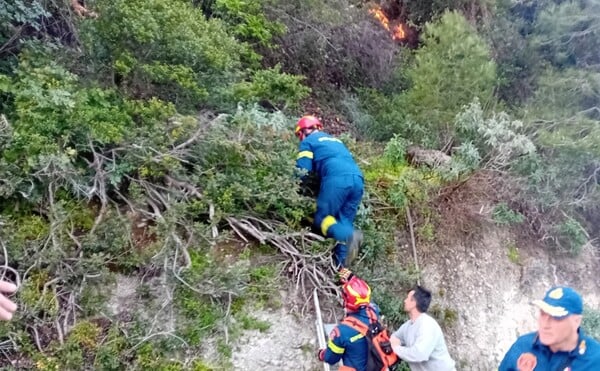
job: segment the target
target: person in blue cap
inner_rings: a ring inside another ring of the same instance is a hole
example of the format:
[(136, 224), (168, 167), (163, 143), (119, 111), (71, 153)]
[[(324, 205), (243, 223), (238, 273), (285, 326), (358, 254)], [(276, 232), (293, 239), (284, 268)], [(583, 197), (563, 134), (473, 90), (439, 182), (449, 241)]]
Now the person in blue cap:
[(526, 334), (518, 338), (505, 355), (499, 367), (498, 371), (522, 371), (545, 370), (569, 371), (600, 370), (600, 343), (591, 337), (584, 334), (580, 327), (582, 319), (583, 303), (581, 296), (574, 289), (564, 286), (550, 288), (542, 300), (536, 300), (531, 303), (539, 308), (538, 331)]
[(334, 261), (340, 272), (341, 283), (351, 278), (351, 273), (347, 268), (351, 261), (356, 257), (363, 238), (362, 232), (354, 229), (353, 223), (364, 192), (364, 184), (362, 172), (354, 160), (350, 152), (342, 141), (322, 131), (323, 127), (319, 119), (314, 116), (304, 116), (296, 123), (295, 134), (300, 141), (296, 163), (296, 167), (309, 173), (313, 172), (317, 174), (320, 179), (320, 187), (317, 199), (317, 208), (314, 218), (314, 223), (324, 236), (335, 239), (337, 243), (334, 249)]

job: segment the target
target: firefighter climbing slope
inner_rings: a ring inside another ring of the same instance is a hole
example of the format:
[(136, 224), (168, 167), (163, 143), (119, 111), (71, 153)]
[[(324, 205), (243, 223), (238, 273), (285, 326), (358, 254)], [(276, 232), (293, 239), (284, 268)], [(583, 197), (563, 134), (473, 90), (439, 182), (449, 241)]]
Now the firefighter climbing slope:
[(364, 190), (363, 176), (352, 155), (342, 141), (322, 131), (323, 127), (319, 119), (313, 116), (304, 116), (296, 123), (295, 132), (300, 141), (296, 164), (299, 169), (306, 170), (307, 174), (302, 175), (304, 181), (309, 173), (314, 172), (320, 179), (320, 186), (317, 198), (317, 208), (314, 218), (314, 223), (318, 230), (325, 236), (336, 240), (333, 256), (336, 268), (340, 270), (348, 266), (357, 255), (363, 236), (362, 232), (354, 229), (354, 221)]

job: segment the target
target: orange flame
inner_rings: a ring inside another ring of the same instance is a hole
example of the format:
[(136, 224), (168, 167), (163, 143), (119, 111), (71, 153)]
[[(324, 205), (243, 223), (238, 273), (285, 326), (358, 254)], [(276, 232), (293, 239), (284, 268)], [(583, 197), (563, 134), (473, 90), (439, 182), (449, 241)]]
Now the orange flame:
[(406, 35), (404, 29), (403, 24), (397, 24), (399, 25), (395, 26), (392, 32), (392, 38), (395, 40), (400, 40), (404, 39)]
[(390, 31), (389, 24), (389, 20), (380, 7), (376, 7), (378, 8), (371, 9), (370, 8), (369, 13), (373, 15), (383, 26), (386, 30)]
[(403, 25), (401, 23), (391, 28), (390, 25), (390, 21), (383, 11), (381, 7), (377, 6), (369, 10), (368, 12), (373, 15), (375, 19), (377, 19), (386, 30), (390, 32), (394, 40), (401, 40), (405, 38), (406, 34)]

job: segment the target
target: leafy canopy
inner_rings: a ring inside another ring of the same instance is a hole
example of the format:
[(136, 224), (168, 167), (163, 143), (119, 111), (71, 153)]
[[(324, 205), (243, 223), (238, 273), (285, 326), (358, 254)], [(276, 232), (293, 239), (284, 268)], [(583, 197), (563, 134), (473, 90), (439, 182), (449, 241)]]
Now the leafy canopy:
[(227, 95), (226, 87), (241, 75), (241, 55), (248, 52), (247, 47), (234, 39), (227, 31), (223, 23), (217, 19), (207, 20), (199, 9), (193, 7), (190, 2), (181, 0), (172, 1), (162, 0), (119, 0), (115, 1), (101, 0), (97, 3), (99, 18), (86, 23), (81, 36), (89, 58), (97, 65), (96, 69), (101, 71), (102, 65), (108, 65), (111, 73), (123, 89), (137, 96), (156, 96), (173, 101), (180, 102), (185, 106), (192, 106), (198, 102), (215, 104)]
[(492, 98), (496, 75), (496, 67), (485, 42), (459, 12), (446, 12), (437, 23), (428, 23), (422, 36), (423, 46), (415, 52), (415, 64), (407, 70), (407, 74), (412, 84), (403, 100), (407, 112), (415, 121), (428, 127), (431, 136), (436, 137), (444, 144), (451, 134), (451, 122), (462, 106), (472, 101), (477, 96), (484, 102)]

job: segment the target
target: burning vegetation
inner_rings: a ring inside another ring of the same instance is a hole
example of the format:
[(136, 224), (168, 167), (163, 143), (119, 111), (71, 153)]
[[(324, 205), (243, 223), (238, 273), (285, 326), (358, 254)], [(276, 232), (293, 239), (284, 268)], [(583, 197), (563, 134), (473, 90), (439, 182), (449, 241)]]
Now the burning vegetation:
[(390, 20), (382, 8), (378, 5), (377, 5), (369, 10), (369, 14), (373, 15), (374, 18), (378, 20), (381, 25), (389, 32), (394, 40), (401, 41), (405, 40), (407, 35), (406, 26), (402, 23), (398, 21), (394, 20)]

